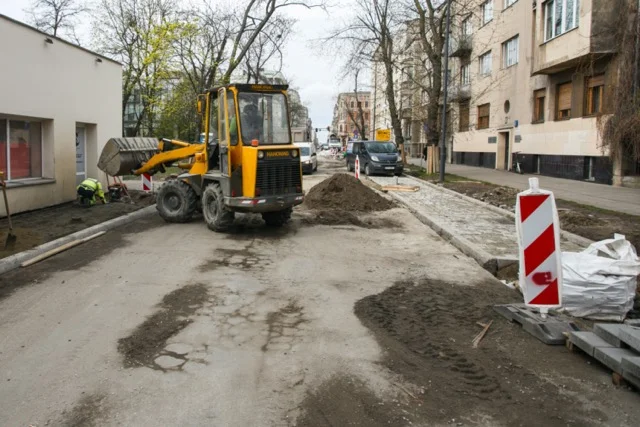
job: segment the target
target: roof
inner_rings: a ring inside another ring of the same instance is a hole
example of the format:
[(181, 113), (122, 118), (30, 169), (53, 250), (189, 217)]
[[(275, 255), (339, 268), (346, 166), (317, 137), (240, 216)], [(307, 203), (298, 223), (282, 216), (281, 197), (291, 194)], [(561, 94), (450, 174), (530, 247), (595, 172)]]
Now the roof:
[(120, 62), (88, 49), (66, 40), (52, 35), (37, 29), (25, 23), (9, 17), (0, 13), (0, 18), (10, 22), (21, 26), (41, 34), (46, 37), (63, 43), (93, 55), (102, 59), (123, 66)]

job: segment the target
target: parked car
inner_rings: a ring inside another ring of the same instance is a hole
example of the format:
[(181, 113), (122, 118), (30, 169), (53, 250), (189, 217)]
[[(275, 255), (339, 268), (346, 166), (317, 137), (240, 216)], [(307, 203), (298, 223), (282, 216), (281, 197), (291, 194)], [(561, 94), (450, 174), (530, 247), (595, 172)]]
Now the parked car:
[(301, 159), (303, 173), (311, 173), (317, 170), (317, 154), (315, 144), (311, 142), (297, 142), (294, 144), (300, 148), (300, 161)]
[(346, 166), (349, 171), (354, 171), (356, 156), (359, 156), (360, 167), (360, 171), (368, 175), (378, 174), (399, 175), (403, 174), (403, 166), (402, 159), (398, 152), (398, 149), (394, 143), (387, 141), (356, 141), (347, 145), (346, 158)]

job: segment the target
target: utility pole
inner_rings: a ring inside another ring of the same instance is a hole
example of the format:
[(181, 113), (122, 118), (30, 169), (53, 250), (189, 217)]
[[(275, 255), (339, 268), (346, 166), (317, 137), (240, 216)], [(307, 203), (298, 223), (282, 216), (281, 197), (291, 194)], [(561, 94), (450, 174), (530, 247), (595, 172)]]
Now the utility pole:
[(445, 178), (446, 147), (446, 137), (447, 131), (446, 127), (447, 119), (448, 86), (449, 76), (448, 66), (449, 58), (449, 44), (450, 22), (450, 16), (451, 0), (447, 0), (446, 15), (446, 22), (445, 45), (444, 54), (445, 58), (444, 69), (444, 82), (443, 105), (442, 120), (441, 133), (442, 133), (440, 145), (440, 171), (439, 182), (444, 184)]
[(633, 102), (636, 103), (637, 101), (638, 79), (638, 61), (640, 54), (640, 0), (638, 0), (638, 4), (636, 12), (636, 23), (635, 46), (634, 66), (633, 85)]

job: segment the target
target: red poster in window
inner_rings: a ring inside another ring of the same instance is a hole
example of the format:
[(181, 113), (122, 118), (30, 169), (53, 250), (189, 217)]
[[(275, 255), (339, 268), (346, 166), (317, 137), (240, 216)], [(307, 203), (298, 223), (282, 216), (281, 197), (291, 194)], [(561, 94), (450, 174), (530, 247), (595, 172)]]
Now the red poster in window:
[(0, 141), (0, 171), (4, 172), (5, 179), (8, 179), (7, 170), (7, 158), (6, 141)]
[(10, 145), (11, 180), (12, 179), (26, 178), (31, 176), (30, 165), (30, 156), (29, 143), (25, 142), (12, 142)]

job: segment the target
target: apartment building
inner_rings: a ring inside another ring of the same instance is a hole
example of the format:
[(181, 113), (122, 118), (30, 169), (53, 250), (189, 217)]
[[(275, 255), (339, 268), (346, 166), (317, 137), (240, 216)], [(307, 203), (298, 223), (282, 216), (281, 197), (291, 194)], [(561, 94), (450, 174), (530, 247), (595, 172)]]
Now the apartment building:
[[(371, 109), (371, 92), (360, 92), (340, 93), (334, 107), (334, 114), (332, 124), (333, 131), (343, 142), (350, 139), (369, 138), (370, 131)], [(361, 124), (361, 116), (364, 120), (364, 134), (360, 135), (356, 123)]]
[(572, 179), (611, 183), (615, 181), (614, 171), (619, 169), (602, 150), (597, 120), (611, 110), (610, 87), (616, 83), (616, 44), (612, 34), (620, 18), (609, 0), (474, 0), (466, 11), (462, 11), (452, 27), (451, 72), (453, 80), (449, 90), (454, 120), (453, 159), (455, 163), (509, 170), (513, 167), (516, 158), (525, 172)]

